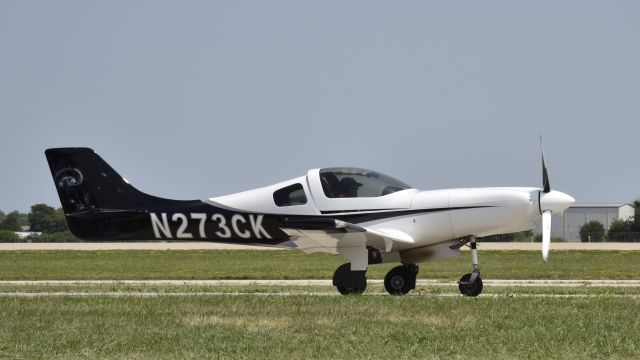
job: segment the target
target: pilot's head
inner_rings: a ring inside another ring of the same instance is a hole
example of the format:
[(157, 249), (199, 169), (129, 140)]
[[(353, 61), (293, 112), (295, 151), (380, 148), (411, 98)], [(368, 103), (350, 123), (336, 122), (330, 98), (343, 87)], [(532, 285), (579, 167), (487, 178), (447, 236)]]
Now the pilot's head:
[(340, 183), (341, 193), (342, 193), (344, 197), (357, 197), (358, 195), (358, 189), (363, 185), (351, 177), (346, 177), (341, 179)]

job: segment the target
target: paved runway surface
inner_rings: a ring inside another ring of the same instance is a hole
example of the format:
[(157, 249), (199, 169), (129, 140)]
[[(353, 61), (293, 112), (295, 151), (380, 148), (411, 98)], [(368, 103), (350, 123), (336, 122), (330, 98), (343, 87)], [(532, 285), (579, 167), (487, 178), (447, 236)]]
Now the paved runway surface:
[[(283, 250), (283, 248), (239, 244), (200, 242), (122, 242), (118, 243), (0, 243), (0, 251), (3, 250)], [(567, 242), (565, 243), (551, 243), (551, 250), (626, 250), (640, 251), (640, 243), (591, 243)], [(479, 242), (479, 250), (523, 250), (540, 251), (541, 243), (521, 243), (517, 242), (507, 243), (503, 243)], [(461, 250), (468, 250), (464, 246)]]
[[(332, 287), (331, 280), (77, 280), (69, 280), (19, 281), (0, 281), (0, 298), (13, 297), (35, 298), (40, 297), (177, 297), (210, 296), (342, 296), (338, 293), (330, 291), (315, 291), (307, 289), (288, 291), (259, 292), (242, 290), (229, 292), (223, 291), (174, 292), (168, 291), (133, 291), (129, 289), (122, 291), (68, 291), (54, 291), (57, 286), (69, 286), (76, 285), (80, 288), (84, 285), (105, 285), (182, 286), (207, 285), (212, 286), (289, 286), (293, 287), (314, 286)], [(484, 281), (485, 286), (504, 287), (614, 287), (635, 288), (640, 287), (640, 280), (488, 280)], [(490, 293), (481, 295), (482, 298), (512, 298), (516, 297), (533, 298), (588, 298), (607, 297), (640, 298), (640, 294), (554, 294), (551, 289), (549, 293), (520, 293), (516, 291), (503, 294)], [(456, 292), (432, 292), (417, 291), (409, 294), (411, 296), (452, 298), (463, 296)], [(46, 286), (51, 287), (51, 291), (1, 291), (3, 286)], [(418, 280), (417, 285), (427, 286), (429, 285), (458, 287), (455, 281), (424, 280)], [(363, 294), (369, 296), (387, 296), (385, 292), (370, 292)], [(383, 280), (368, 280), (369, 285), (383, 285)]]
[[(332, 286), (332, 280), (312, 280), (307, 280), (44, 280), (28, 281), (18, 280), (0, 281), (0, 285), (21, 285), (25, 286), (32, 285), (151, 285), (180, 286), (208, 285), (213, 286), (328, 286)], [(530, 280), (483, 280), (484, 285), (500, 287), (511, 287), (515, 286), (526, 287), (640, 287), (640, 280), (580, 280), (576, 279), (570, 280)], [(442, 285), (457, 286), (457, 282), (425, 279), (419, 279), (416, 285)], [(368, 280), (368, 285), (383, 285), (383, 280)]]
[[(147, 297), (169, 297), (214, 296), (343, 296), (337, 292), (274, 292), (272, 293), (260, 292), (154, 292), (0, 292), (0, 298), (5, 297), (26, 297), (30, 298), (41, 297)], [(483, 294), (478, 297), (483, 298), (512, 298), (516, 297), (525, 298), (597, 298), (602, 297), (613, 298), (640, 298), (640, 294), (542, 294), (538, 293), (534, 294), (512, 293), (514, 294)], [(427, 293), (414, 292), (404, 296), (435, 297), (463, 297), (463, 295), (456, 293)], [(367, 296), (389, 296), (388, 294), (380, 292), (381, 293), (367, 293), (361, 294)]]

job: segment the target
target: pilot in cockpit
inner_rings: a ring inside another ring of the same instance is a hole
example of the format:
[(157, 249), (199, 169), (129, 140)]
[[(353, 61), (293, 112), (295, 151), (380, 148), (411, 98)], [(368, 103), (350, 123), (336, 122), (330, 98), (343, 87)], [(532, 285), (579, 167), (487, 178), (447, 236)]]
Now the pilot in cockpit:
[(340, 180), (339, 187), (339, 193), (338, 197), (343, 198), (349, 198), (358, 197), (358, 189), (363, 185), (351, 177), (345, 177)]

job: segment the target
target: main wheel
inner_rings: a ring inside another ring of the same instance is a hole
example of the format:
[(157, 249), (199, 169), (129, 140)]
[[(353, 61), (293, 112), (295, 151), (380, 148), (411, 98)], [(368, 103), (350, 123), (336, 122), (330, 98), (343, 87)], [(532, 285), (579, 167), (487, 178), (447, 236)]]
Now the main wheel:
[(469, 273), (462, 276), (459, 281), (459, 289), (461, 294), (465, 296), (469, 296), (474, 297), (478, 296), (482, 291), (483, 287), (483, 283), (480, 277), (478, 275), (473, 283), (469, 283), (472, 275), (473, 274)]
[(390, 270), (385, 277), (384, 281), (384, 285), (387, 292), (392, 295), (404, 295), (415, 288), (416, 276), (417, 271), (415, 271), (413, 267), (409, 266), (401, 265)]
[(361, 295), (366, 289), (366, 271), (351, 271), (351, 266), (349, 262), (340, 266), (335, 272), (333, 278), (333, 284), (342, 295)]
[(363, 287), (352, 287), (354, 288), (349, 287), (337, 286), (336, 287), (340, 294), (345, 295), (361, 295), (366, 289), (366, 285)]

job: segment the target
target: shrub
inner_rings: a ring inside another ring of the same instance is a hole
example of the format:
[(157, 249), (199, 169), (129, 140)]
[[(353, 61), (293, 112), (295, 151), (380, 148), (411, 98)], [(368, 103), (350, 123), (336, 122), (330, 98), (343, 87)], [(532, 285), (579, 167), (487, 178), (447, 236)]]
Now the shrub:
[(628, 236), (631, 229), (631, 223), (620, 219), (615, 219), (611, 224), (608, 231), (607, 236), (607, 241), (626, 241), (629, 236)]
[(533, 231), (529, 230), (526, 231), (514, 233), (494, 235), (482, 238), (482, 241), (487, 242), (531, 242), (533, 235)]
[(47, 233), (29, 235), (25, 240), (32, 242), (49, 242), (53, 243), (70, 242), (82, 242), (82, 240), (76, 237), (68, 231), (63, 232)]
[(7, 230), (0, 230), (0, 242), (6, 243), (9, 242), (21, 242), (23, 241), (15, 232)]
[(67, 230), (67, 224), (62, 209), (55, 209), (45, 204), (36, 204), (31, 207), (31, 211), (28, 216), (28, 220), (31, 227), (31, 231), (35, 231), (49, 233), (62, 232)]
[[(551, 237), (550, 241), (553, 242), (567, 242), (567, 240), (563, 238), (559, 237)], [(542, 234), (536, 234), (534, 238), (534, 242), (542, 242)]]
[(19, 222), (19, 212), (15, 211), (6, 215), (0, 224), (0, 229), (4, 230), (15, 231), (20, 231), (21, 229)]
[(529, 230), (528, 231), (520, 232), (514, 234), (513, 242), (531, 242), (533, 237), (533, 231)]
[(582, 242), (600, 242), (604, 240), (605, 230), (603, 224), (599, 222), (594, 220), (586, 223), (581, 227), (579, 232), (580, 236)]

